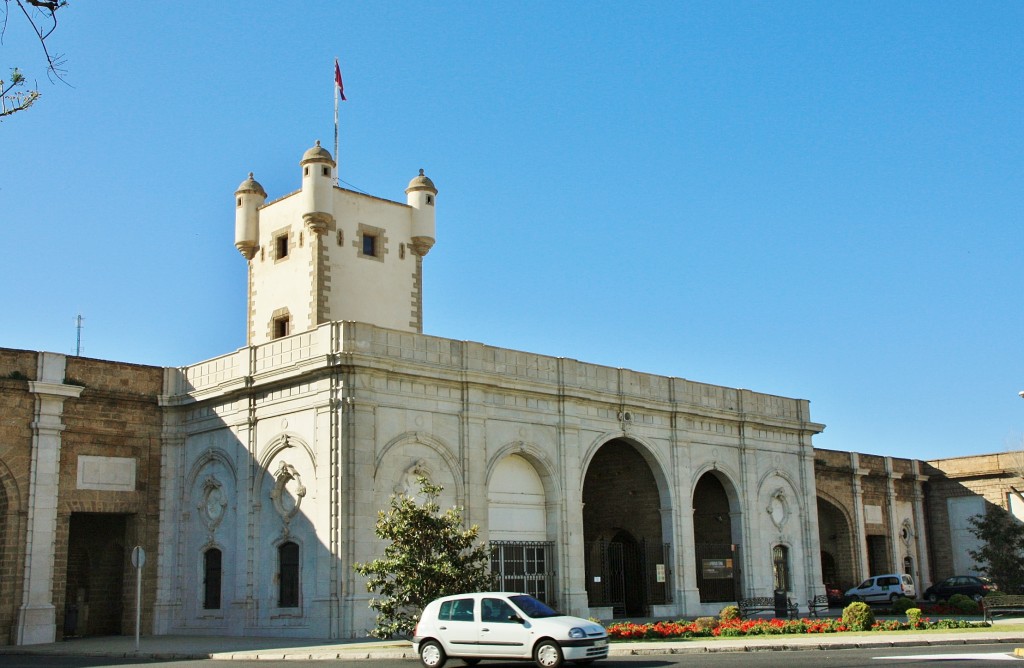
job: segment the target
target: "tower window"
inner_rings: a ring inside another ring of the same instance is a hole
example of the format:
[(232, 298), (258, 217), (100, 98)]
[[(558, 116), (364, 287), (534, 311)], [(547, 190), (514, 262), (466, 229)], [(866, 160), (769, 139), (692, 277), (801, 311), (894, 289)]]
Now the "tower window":
[(388, 240), (384, 229), (382, 228), (359, 223), (355, 237), (351, 243), (356, 250), (359, 257), (373, 259), (379, 262), (384, 262), (384, 257), (388, 251), (387, 246)]
[(280, 545), (278, 549), (279, 569), (279, 578), (278, 607), (285, 608), (294, 608), (299, 607), (299, 547), (296, 543), (289, 541)]
[(330, 167), (326, 166), (325, 165), (322, 169), (323, 176), (329, 177), (330, 175)]
[(377, 257), (377, 239), (375, 235), (364, 234), (362, 238), (363, 242), (362, 247), (362, 254), (365, 256)]
[(289, 253), (289, 240), (288, 233), (287, 232), (278, 235), (274, 237), (275, 257), (276, 260), (280, 260), (286, 258)]
[(308, 176), (309, 174), (309, 169), (307, 165), (305, 168), (304, 166), (304, 176)]
[(221, 609), (222, 555), (221, 551), (215, 548), (210, 548), (204, 552), (204, 586), (203, 609)]
[(426, 204), (431, 205), (433, 205), (433, 196), (428, 194), (426, 197)]
[(242, 201), (241, 197), (238, 197), (237, 200), (237, 207), (239, 207), (239, 209), (242, 205)]
[(290, 316), (282, 316), (273, 319), (273, 339), (282, 338), (288, 336), (290, 332)]

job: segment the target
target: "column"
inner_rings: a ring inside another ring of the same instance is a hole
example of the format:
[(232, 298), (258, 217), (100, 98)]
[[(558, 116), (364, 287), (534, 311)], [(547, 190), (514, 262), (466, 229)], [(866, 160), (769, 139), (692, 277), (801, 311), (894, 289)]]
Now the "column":
[(22, 603), (18, 611), (15, 632), (15, 644), (22, 645), (55, 642), (56, 617), (53, 602), (53, 575), (56, 538), (57, 510), (61, 433), (65, 427), (62, 420), (63, 407), (65, 399), (79, 397), (84, 388), (63, 384), (66, 356), (52, 353), (39, 353), (37, 375), (38, 381), (29, 381), (29, 391), (35, 395), (35, 410), (32, 425), (32, 458), (30, 472), (25, 564)]
[(864, 517), (864, 510), (862, 484), (862, 478), (868, 474), (868, 470), (859, 467), (859, 457), (857, 453), (850, 452), (850, 459), (852, 471), (853, 511), (854, 528), (856, 542), (854, 549), (854, 555), (857, 562), (854, 565), (860, 581), (869, 576), (867, 546)]
[(914, 536), (916, 544), (917, 570), (917, 590), (919, 595), (932, 584), (930, 578), (930, 566), (928, 558), (927, 539), (927, 527), (924, 510), (924, 503), (923, 484), (928, 480), (928, 476), (920, 474), (920, 461), (914, 459), (913, 464), (914, 478), (912, 500), (914, 519)]

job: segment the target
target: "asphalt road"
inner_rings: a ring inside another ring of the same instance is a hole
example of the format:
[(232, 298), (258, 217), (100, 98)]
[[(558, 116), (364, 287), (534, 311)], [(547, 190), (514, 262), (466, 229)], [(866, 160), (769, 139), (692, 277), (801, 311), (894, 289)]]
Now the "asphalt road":
[[(592, 668), (713, 668), (727, 666), (741, 666), (745, 668), (779, 667), (792, 668), (839, 668), (871, 666), (894, 666), (898, 668), (930, 665), (938, 667), (971, 666), (975, 668), (1000, 662), (1024, 661), (1013, 656), (1014, 645), (1005, 643), (987, 645), (861, 649), (786, 651), (734, 652), (626, 657), (615, 657), (597, 662)], [(141, 660), (38, 655), (0, 655), (0, 668), (87, 668), (107, 666), (142, 666), (166, 668), (235, 668), (240, 662), (207, 660), (191, 661)], [(412, 660), (367, 660), (345, 661), (323, 660), (299, 661), (260, 661), (254, 664), (261, 668), (297, 668), (302, 665), (324, 668), (419, 668), (419, 662)], [(479, 665), (484, 668), (532, 668), (533, 664), (524, 662), (485, 662)], [(456, 659), (450, 659), (444, 668), (462, 668), (466, 665)]]

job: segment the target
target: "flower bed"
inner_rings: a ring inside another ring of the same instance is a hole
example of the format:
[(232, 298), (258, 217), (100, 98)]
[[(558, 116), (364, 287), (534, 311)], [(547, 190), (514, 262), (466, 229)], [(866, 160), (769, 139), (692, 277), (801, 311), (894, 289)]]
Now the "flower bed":
[[(623, 622), (610, 625), (607, 629), (610, 640), (668, 639), (712, 637), (733, 637), (769, 635), (824, 633), (837, 633), (851, 631), (841, 618), (810, 619), (810, 618), (788, 620), (774, 619), (725, 620), (719, 622), (712, 628), (694, 621), (662, 621), (654, 623), (638, 624), (631, 622)], [(948, 619), (932, 620), (928, 618), (920, 618), (914, 623), (896, 620), (884, 620), (876, 622), (870, 629), (874, 631), (916, 630), (987, 627), (987, 623)]]

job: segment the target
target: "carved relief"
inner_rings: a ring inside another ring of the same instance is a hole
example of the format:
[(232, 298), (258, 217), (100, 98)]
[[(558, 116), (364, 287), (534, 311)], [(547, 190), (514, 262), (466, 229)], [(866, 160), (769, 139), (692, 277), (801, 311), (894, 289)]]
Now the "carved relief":
[(274, 475), (275, 483), (270, 495), (274, 507), (284, 522), (284, 533), (288, 534), (288, 525), (298, 512), (303, 499), (306, 494), (306, 489), (301, 480), (301, 476), (295, 467), (282, 460)]
[(420, 475), (430, 481), (432, 480), (431, 473), (424, 460), (419, 459), (406, 469), (393, 489), (394, 493), (415, 497), (419, 496), (420, 488), (417, 479)]

